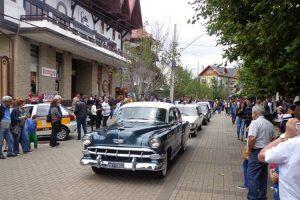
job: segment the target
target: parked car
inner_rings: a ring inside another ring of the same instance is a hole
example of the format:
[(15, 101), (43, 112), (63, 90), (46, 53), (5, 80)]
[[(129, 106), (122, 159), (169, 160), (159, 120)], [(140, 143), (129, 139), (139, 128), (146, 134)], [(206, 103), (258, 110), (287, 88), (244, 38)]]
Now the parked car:
[(100, 173), (103, 169), (136, 170), (142, 170), (153, 171), (163, 177), (166, 176), (169, 162), (177, 155), (180, 150), (185, 150), (186, 142), (188, 138), (189, 129), (188, 122), (182, 122), (180, 111), (173, 104), (158, 102), (136, 102), (126, 104), (121, 107), (117, 116), (116, 122), (109, 127), (101, 129), (95, 132), (88, 134), (83, 137), (83, 142), (84, 146), (83, 155), (81, 159), (81, 164), (90, 166), (95, 173)]
[[(37, 104), (26, 104), (24, 107), (25, 110), (31, 117), (36, 114), (37, 118), (37, 135), (40, 136), (49, 136), (51, 133), (51, 123), (50, 123), (46, 121), (48, 112), (50, 108), (50, 104), (48, 103), (41, 103)], [(65, 107), (61, 105), (60, 106), (63, 115), (61, 120), (62, 126), (62, 130), (57, 135), (57, 139), (61, 141), (63, 140), (67, 140), (69, 137), (69, 135), (75, 133), (77, 129), (76, 117), (75, 116), (70, 110)]]
[(206, 105), (208, 109), (208, 118), (210, 119), (212, 115), (213, 111), (213, 109), (210, 104), (209, 102), (199, 102), (196, 104), (201, 105)]
[(204, 118), (203, 123), (203, 125), (207, 125), (210, 120), (211, 116), (211, 112), (208, 106), (209, 105), (203, 104), (200, 103), (199, 105), (200, 105)]
[(194, 104), (178, 104), (177, 107), (179, 109), (182, 116), (182, 120), (184, 121), (188, 121), (190, 126), (190, 135), (195, 136), (197, 135), (198, 131), (200, 131), (202, 128), (202, 124), (204, 119), (200, 105)]

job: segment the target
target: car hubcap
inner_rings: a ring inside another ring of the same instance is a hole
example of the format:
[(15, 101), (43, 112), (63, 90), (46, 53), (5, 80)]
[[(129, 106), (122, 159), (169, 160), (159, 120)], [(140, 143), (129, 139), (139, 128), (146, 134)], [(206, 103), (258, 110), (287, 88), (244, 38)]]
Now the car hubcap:
[(66, 131), (64, 130), (63, 130), (57, 134), (57, 139), (61, 140), (65, 139), (66, 135)]

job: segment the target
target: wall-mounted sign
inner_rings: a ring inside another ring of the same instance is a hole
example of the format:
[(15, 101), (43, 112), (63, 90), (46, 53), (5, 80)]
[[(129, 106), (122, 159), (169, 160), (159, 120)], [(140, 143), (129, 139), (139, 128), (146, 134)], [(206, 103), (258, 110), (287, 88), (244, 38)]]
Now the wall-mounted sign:
[(58, 70), (49, 68), (43, 67), (42, 68), (42, 76), (50, 77), (55, 78), (57, 77), (57, 71)]
[(103, 93), (107, 93), (109, 89), (109, 84), (107, 80), (104, 80), (102, 83), (102, 89)]

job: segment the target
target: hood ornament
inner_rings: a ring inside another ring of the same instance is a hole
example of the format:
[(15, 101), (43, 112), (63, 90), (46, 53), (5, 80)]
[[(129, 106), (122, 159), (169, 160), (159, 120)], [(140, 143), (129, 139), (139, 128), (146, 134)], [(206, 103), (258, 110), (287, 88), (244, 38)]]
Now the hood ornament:
[(124, 143), (124, 139), (113, 139), (113, 142), (117, 144), (121, 144)]

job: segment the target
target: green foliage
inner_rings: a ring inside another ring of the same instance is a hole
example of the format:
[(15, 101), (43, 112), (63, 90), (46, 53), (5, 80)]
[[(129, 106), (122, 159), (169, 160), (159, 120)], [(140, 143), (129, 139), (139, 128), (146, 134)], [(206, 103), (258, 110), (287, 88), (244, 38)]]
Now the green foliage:
[(244, 93), (248, 95), (256, 95), (265, 96), (277, 93), (277, 91), (284, 95), (294, 96), (300, 92), (300, 9), (299, 1), (294, 0), (254, 1), (243, 0), (239, 1), (231, 0), (195, 0), (191, 3), (196, 13), (190, 23), (195, 23), (201, 18), (205, 18), (205, 24), (210, 35), (216, 35), (218, 38), (218, 43), (226, 47), (224, 56), (231, 61), (235, 61), (242, 60), (244, 63), (239, 74), (239, 80), (243, 87)]
[(183, 67), (178, 67), (177, 69), (176, 67), (175, 78), (175, 89), (174, 91), (175, 99), (179, 99), (185, 97), (186, 97), (194, 99), (200, 98), (198, 99), (212, 98), (216, 99), (217, 98), (225, 98), (225, 93), (223, 88), (216, 81), (216, 84), (212, 84), (212, 87), (209, 87), (205, 84), (200, 83), (200, 82), (198, 78), (194, 78), (192, 72), (187, 69), (181, 68)]

